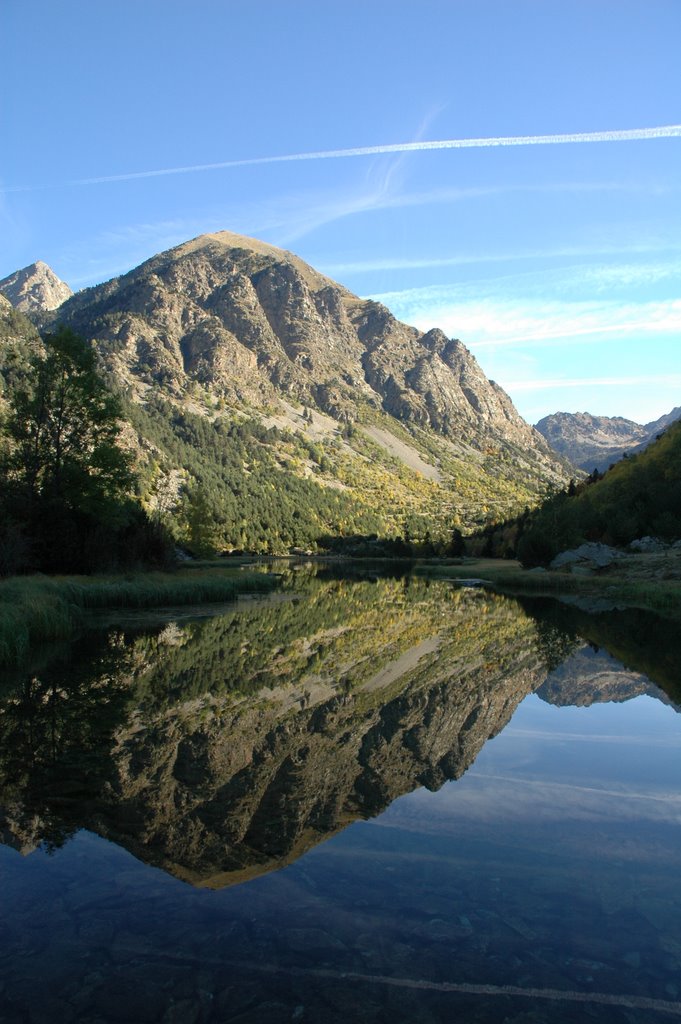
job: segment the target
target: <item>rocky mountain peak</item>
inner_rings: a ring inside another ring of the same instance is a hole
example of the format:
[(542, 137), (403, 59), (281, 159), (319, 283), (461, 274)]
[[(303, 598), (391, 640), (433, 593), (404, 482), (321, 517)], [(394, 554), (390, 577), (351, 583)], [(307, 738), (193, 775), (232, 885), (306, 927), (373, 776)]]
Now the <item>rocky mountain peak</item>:
[(54, 310), (73, 294), (68, 285), (59, 278), (47, 264), (40, 260), (15, 272), (0, 281), (0, 291), (15, 308), (26, 314)]
[[(394, 478), (399, 489), (417, 487), (434, 509), (436, 500), (422, 480), (436, 481), (442, 492), (440, 518), (460, 508), (463, 522), (473, 516), (500, 515), (567, 479), (566, 465), (515, 409), (509, 397), (487, 377), (465, 345), (436, 329), (425, 332), (397, 320), (384, 305), (359, 297), (305, 263), (300, 257), (270, 244), (226, 231), (201, 236), (153, 257), (121, 277), (78, 293), (63, 303), (52, 317), (94, 343), (104, 368), (133, 401), (146, 407), (149, 395), (204, 415), (218, 408), (220, 419), (248, 417), (279, 429), (294, 430), (307, 454), (304, 461), (283, 452), (277, 463), (282, 470), (323, 479), (320, 487), (374, 502), (360, 481), (370, 468), (375, 482)], [(316, 458), (337, 475), (325, 480)], [(404, 513), (417, 506), (404, 490)]]
[(60, 317), (97, 340), (104, 355), (126, 379), (143, 376), (147, 383), (162, 381), (179, 395), (190, 378), (211, 386), (227, 400), (271, 401), (274, 390), (285, 397), (316, 404), (321, 410), (339, 419), (355, 419), (362, 403), (450, 436), (474, 427), (493, 431), (496, 420), (515, 435), (513, 440), (547, 451), (543, 442), (519, 416), (501, 389), (489, 382), (466, 347), (435, 329), (425, 334), (396, 320), (384, 306), (359, 298), (288, 251), (228, 231), (201, 236), (156, 256), (121, 278), (79, 294), (60, 310)]
[(586, 412), (571, 413), (559, 412), (545, 417), (536, 424), (536, 428), (549, 443), (555, 451), (569, 459), (573, 464), (589, 472), (595, 468), (602, 472), (626, 453), (632, 454), (643, 450), (662, 431), (681, 416), (681, 406), (656, 420), (643, 425), (623, 417), (596, 416)]

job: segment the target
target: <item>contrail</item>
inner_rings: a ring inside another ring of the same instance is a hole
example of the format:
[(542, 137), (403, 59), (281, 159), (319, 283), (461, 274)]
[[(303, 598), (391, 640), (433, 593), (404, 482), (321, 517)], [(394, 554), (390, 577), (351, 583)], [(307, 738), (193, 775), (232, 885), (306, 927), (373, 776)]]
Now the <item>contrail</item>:
[[(576, 133), (455, 139), (410, 142), (249, 158), (204, 164), (191, 165), (86, 178), (60, 183), (61, 187), (100, 184), (241, 167), (279, 163), (337, 159), (377, 155), (454, 149), (617, 142), (634, 141), (681, 137), (681, 125), (670, 125), (659, 127)], [(10, 186), (0, 189), (0, 192), (30, 191), (60, 186), (55, 184), (27, 186)]]

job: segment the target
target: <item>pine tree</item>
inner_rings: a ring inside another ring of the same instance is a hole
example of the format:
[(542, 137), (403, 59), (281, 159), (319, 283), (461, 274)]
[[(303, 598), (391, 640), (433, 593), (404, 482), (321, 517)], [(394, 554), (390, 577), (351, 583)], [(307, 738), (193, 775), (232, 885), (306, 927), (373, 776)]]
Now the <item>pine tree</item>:
[(54, 502), (69, 509), (103, 516), (131, 486), (130, 456), (118, 446), (121, 409), (118, 401), (109, 391), (97, 371), (94, 351), (68, 328), (62, 327), (55, 334), (44, 337), (45, 354), (33, 357), (25, 386), (15, 392), (7, 425), (11, 445), (7, 463), (8, 477), (24, 489), (30, 506), (40, 500)]

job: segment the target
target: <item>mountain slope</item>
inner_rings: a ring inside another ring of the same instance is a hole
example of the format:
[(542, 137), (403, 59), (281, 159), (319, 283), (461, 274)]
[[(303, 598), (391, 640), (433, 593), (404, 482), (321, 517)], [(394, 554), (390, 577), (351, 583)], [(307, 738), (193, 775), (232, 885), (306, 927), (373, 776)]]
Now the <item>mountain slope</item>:
[(13, 307), (5, 296), (0, 293), (0, 412), (6, 400), (7, 395), (26, 371), (30, 357), (41, 349), (41, 343), (37, 330), (24, 314)]
[(53, 310), (59, 306), (73, 294), (68, 285), (56, 276), (48, 265), (41, 261), (37, 261), (29, 266), (17, 271), (0, 281), (0, 291), (11, 303), (15, 308), (27, 314)]
[(520, 417), (502, 388), (488, 380), (466, 347), (435, 329), (425, 334), (396, 320), (384, 306), (358, 298), (290, 253), (242, 236), (224, 232), (200, 237), (150, 259), (126, 275), (72, 296), (52, 315), (95, 343), (105, 370), (128, 397), (130, 417), (136, 427), (143, 500), (183, 511), (186, 530), (193, 512), (186, 499), (208, 509), (206, 529), (214, 546), (262, 548), (267, 536), (272, 550), (313, 543), (325, 534), (372, 533), (426, 538), (445, 537), (453, 526), (471, 526), (536, 503), (549, 486), (566, 481), (567, 469), (541, 436)]
[(670, 542), (681, 538), (681, 421), (677, 421), (641, 453), (624, 458), (595, 483), (577, 485), (574, 495), (563, 492), (553, 497), (531, 515), (524, 525), (524, 532), (518, 544), (518, 555), (525, 565), (549, 562), (559, 551), (575, 548), (585, 541), (602, 541), (608, 544), (625, 545), (638, 538), (651, 534)]
[(302, 401), (313, 401), (330, 416), (354, 418), (364, 403), (382, 409), (402, 420), (426, 425), (447, 436), (455, 436), (463, 429), (479, 438), (503, 433), (506, 438), (545, 455), (547, 448), (517, 413), (502, 389), (486, 378), (465, 346), (436, 330), (424, 334), (396, 320), (384, 306), (357, 298), (289, 253), (238, 235), (225, 232), (201, 237), (151, 259), (128, 275), (75, 296), (59, 314), (75, 327), (94, 329), (102, 350), (113, 366), (150, 383), (161, 378), (170, 390), (181, 391), (188, 379), (206, 383), (229, 400), (273, 398), (273, 389)]
[(677, 407), (668, 414), (645, 425), (620, 417), (594, 416), (588, 413), (558, 413), (545, 417), (536, 424), (536, 428), (546, 439), (555, 451), (564, 456), (581, 469), (590, 472), (595, 468), (604, 473), (612, 463), (622, 458), (625, 452), (631, 453), (641, 451), (656, 438), (658, 434), (681, 416), (681, 407)]

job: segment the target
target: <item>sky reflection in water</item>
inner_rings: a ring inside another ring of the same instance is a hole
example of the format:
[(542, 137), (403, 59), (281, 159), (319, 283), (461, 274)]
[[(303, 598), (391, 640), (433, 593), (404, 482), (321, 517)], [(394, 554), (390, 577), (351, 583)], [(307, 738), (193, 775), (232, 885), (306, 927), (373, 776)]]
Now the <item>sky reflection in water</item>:
[[(427, 664), (393, 692), (379, 730), (367, 727), (362, 696), (346, 697), (355, 722), (364, 722), (365, 767), (324, 827), (291, 814), (291, 806), (306, 799), (304, 760), (286, 764), (285, 781), (259, 812), (270, 849), (278, 799), (285, 830), (297, 823), (313, 842), (307, 853), (278, 870), (214, 891), (194, 888), (86, 829), (50, 854), (43, 847), (25, 856), (0, 846), (0, 1002), (3, 1021), (132, 1021), (185, 1022), (372, 1021), (573, 1022), (656, 1022), (681, 1017), (681, 887), (678, 881), (681, 811), (681, 719), (674, 706), (643, 693), (626, 702), (556, 707), (532, 693), (520, 701), (509, 725), (487, 743), (467, 769), (476, 720), (486, 725), (500, 688), (476, 681), (474, 708), (452, 734), (462, 746), (446, 770), (463, 776), (432, 791), (409, 782), (417, 768), (437, 787), (436, 765), (444, 763), (433, 751), (446, 731), (428, 720), (437, 708), (453, 716), (456, 705), (429, 702), (438, 689), (437, 654), (428, 654)], [(571, 636), (572, 690), (567, 689), (565, 668), (553, 674), (572, 700), (590, 679), (640, 690), (646, 679)], [(77, 812), (87, 827), (124, 833), (125, 816), (88, 796)], [(371, 765), (376, 785), (386, 793), (406, 792), (374, 819), (356, 821)], [(18, 846), (17, 820), (31, 837), (27, 794), (5, 785), (4, 800)], [(188, 829), (217, 806), (213, 797), (177, 827)], [(505, 678), (526, 684), (527, 665), (509, 661)], [(408, 759), (417, 745), (431, 751), (431, 768)], [(331, 735), (334, 727), (327, 704), (317, 727)], [(164, 860), (184, 847), (176, 837), (164, 847)], [(331, 772), (348, 771), (343, 759), (331, 761)], [(324, 762), (312, 766), (322, 790)], [(434, 592), (416, 593), (418, 611)], [(127, 827), (133, 833), (135, 805), (130, 803)], [(468, 630), (476, 618), (465, 611), (461, 620)], [(418, 619), (428, 636), (433, 618)], [(389, 746), (402, 725), (399, 748)], [(415, 618), (413, 601), (401, 613)], [(290, 717), (274, 727), (292, 729)]]

